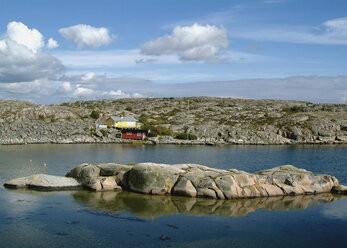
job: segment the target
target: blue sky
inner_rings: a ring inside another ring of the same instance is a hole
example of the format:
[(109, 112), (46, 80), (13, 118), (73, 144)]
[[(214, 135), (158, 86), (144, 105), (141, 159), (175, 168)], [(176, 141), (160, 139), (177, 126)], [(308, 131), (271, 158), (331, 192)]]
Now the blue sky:
[(137, 97), (194, 96), (204, 95), (225, 97), (290, 99), (343, 103), (347, 101), (347, 2), (342, 0), (307, 0), (191, 1), (166, 0), (88, 1), (1, 0), (0, 5), (0, 99), (21, 99), (44, 103), (49, 103), (82, 99)]

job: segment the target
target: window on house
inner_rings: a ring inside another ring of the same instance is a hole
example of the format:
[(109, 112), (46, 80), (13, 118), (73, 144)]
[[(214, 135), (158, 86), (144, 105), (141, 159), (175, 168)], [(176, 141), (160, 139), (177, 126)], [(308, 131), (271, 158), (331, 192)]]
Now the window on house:
[(141, 137), (141, 133), (139, 131), (137, 134), (138, 137)]
[(132, 135), (132, 132), (127, 132), (126, 135)]

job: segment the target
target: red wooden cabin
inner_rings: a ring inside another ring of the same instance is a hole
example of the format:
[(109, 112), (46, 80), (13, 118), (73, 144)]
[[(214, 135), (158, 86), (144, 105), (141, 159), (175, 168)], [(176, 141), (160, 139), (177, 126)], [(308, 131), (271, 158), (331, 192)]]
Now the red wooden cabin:
[(128, 128), (130, 129), (121, 129), (122, 136), (121, 134), (122, 139), (129, 139), (142, 140), (147, 137), (147, 130), (134, 129)]

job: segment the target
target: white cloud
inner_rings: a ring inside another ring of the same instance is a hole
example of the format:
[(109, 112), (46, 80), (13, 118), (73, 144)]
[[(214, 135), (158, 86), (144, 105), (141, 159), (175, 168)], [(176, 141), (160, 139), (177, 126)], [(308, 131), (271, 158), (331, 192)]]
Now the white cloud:
[(1, 98), (14, 99), (31, 100), (43, 103), (52, 103), (56, 102), (76, 100), (81, 98), (85, 100), (90, 99), (112, 98), (145, 97), (179, 97), (191, 96), (193, 91), (195, 96), (208, 96), (261, 99), (301, 100), (306, 101), (317, 102), (344, 103), (347, 99), (347, 77), (336, 77), (300, 76), (284, 78), (251, 79), (224, 81), (209, 81), (189, 83), (160, 84), (139, 78), (119, 78), (115, 77), (111, 78), (96, 74), (92, 78), (87, 81), (82, 80), (85, 74), (65, 78), (65, 79), (55, 83), (56, 87), (48, 79), (36, 80), (31, 82), (9, 83), (4, 83), (0, 84)]
[(54, 94), (56, 90), (56, 89), (48, 80), (44, 79), (39, 79), (41, 80), (35, 80), (31, 82), (4, 83), (0, 84), (0, 91), (4, 92), (7, 95), (13, 95), (23, 97), (24, 95), (24, 99), (35, 99), (37, 100), (44, 96), (48, 96)]
[(62, 91), (68, 93), (72, 91), (73, 89), (71, 83), (66, 81), (67, 82), (62, 82), (61, 87)]
[(92, 95), (94, 92), (94, 90), (87, 88), (81, 87), (79, 87), (75, 89), (73, 93), (73, 96), (77, 96), (88, 97), (92, 96)]
[(88, 81), (94, 78), (96, 75), (94, 72), (89, 72), (85, 74), (84, 74), (81, 79), (84, 81)]
[(148, 55), (177, 54), (181, 60), (187, 61), (192, 60), (196, 61), (201, 60), (205, 61), (209, 59), (215, 58), (219, 51), (228, 47), (228, 43), (227, 32), (225, 28), (212, 25), (208, 25), (204, 26), (196, 23), (191, 26), (178, 26), (174, 28), (172, 34), (163, 36), (148, 42), (142, 45), (141, 50), (142, 53)]
[(53, 49), (59, 47), (59, 45), (57, 41), (52, 38), (51, 37), (48, 41), (46, 46), (48, 47), (46, 48)]
[(9, 22), (7, 26), (7, 32), (6, 34), (7, 38), (17, 43), (18, 44), (22, 45), (29, 49), (33, 52), (35, 53), (43, 47), (44, 45), (43, 35), (37, 30), (35, 29), (29, 29), (27, 26), (20, 22)]
[(135, 98), (141, 98), (146, 97), (144, 95), (136, 92), (131, 95)]
[(329, 20), (323, 23), (323, 24), (326, 28), (326, 35), (332, 38), (333, 39), (340, 40), (343, 44), (347, 44), (347, 17), (343, 17), (345, 18), (340, 18)]
[[(116, 96), (119, 96), (124, 94), (124, 92), (120, 90), (114, 91), (115, 90), (110, 90), (112, 91), (108, 92), (108, 94)], [(105, 91), (103, 95), (107, 94)]]
[(102, 92), (101, 95), (105, 97), (118, 98), (126, 98), (130, 97), (130, 94), (127, 94), (122, 91), (123, 90), (117, 89), (119, 90), (114, 90)]
[(295, 43), (317, 44), (340, 45), (347, 45), (347, 17), (343, 17), (326, 21), (322, 23), (319, 27), (293, 27), (277, 26), (275, 25), (271, 27), (256, 27), (256, 29), (246, 31), (234, 29), (230, 36), (258, 40), (273, 41)]
[(7, 32), (2, 36), (4, 37), (0, 42), (0, 83), (7, 83), (30, 82), (40, 79), (47, 78), (54, 79), (58, 75), (64, 71), (64, 68), (58, 59), (49, 54), (45, 54), (39, 50), (44, 46), (43, 35), (35, 29), (30, 29), (22, 23), (16, 22), (12, 22), (7, 25)]
[(86, 46), (94, 48), (111, 43), (115, 36), (111, 36), (108, 29), (103, 27), (99, 28), (94, 27), (89, 25), (81, 24), (77, 25), (59, 29), (59, 31), (63, 37), (67, 39), (68, 40), (75, 42), (78, 48), (82, 48), (82, 47)]

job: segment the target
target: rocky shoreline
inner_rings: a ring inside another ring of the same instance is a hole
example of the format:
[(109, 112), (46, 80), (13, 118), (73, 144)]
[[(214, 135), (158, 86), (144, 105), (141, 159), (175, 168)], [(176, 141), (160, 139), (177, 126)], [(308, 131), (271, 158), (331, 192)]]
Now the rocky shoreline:
[[(138, 120), (147, 129), (151, 130), (152, 137), (142, 143), (147, 144), (211, 145), (222, 144), (266, 145), (281, 144), (347, 144), (347, 104), (317, 104), (299, 101), (258, 100), (206, 97), (187, 97), (183, 98), (150, 98), (84, 101), (73, 102), (51, 105), (43, 105), (29, 102), (6, 100), (0, 100), (0, 144), (6, 145), (13, 144), (38, 144), (45, 143), (64, 144), (87, 143), (133, 143), (133, 141), (119, 139), (119, 130), (110, 128), (102, 129), (99, 125), (105, 125), (107, 118), (111, 116), (131, 116)], [(92, 115), (92, 110), (100, 116)], [(184, 139), (185, 135), (191, 140)]]
[(292, 195), (299, 195), (325, 193), (347, 194), (347, 187), (339, 184), (338, 180), (334, 177), (329, 175), (318, 175), (308, 171), (289, 165), (279, 166), (274, 168), (253, 173), (254, 174), (234, 169), (225, 170), (212, 168), (202, 165), (196, 164), (176, 164), (172, 165), (164, 164), (147, 163), (129, 164), (109, 163), (91, 164), (85, 163), (76, 167), (67, 173), (65, 177), (60, 177), (41, 174), (23, 178), (19, 178), (8, 181), (4, 186), (8, 188), (28, 188), (38, 190), (66, 190), (83, 188), (94, 191), (117, 191), (122, 190), (135, 192), (144, 194), (161, 195), (174, 195), (190, 197), (199, 197), (226, 200), (228, 199), (253, 198)]

